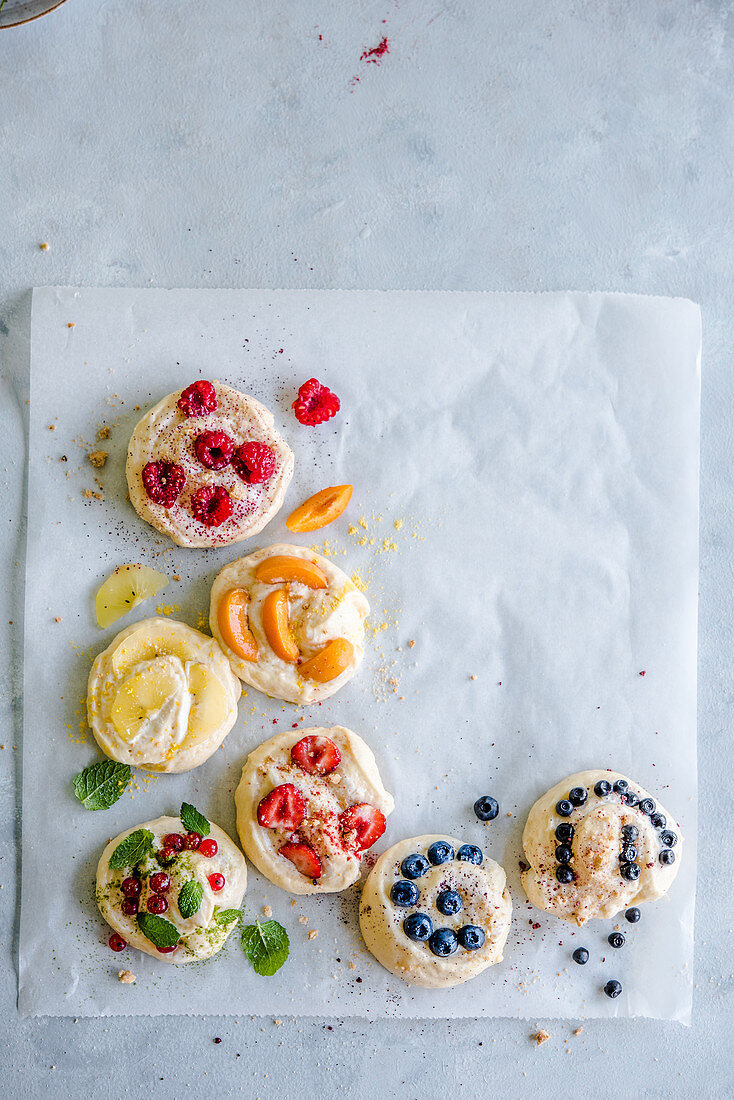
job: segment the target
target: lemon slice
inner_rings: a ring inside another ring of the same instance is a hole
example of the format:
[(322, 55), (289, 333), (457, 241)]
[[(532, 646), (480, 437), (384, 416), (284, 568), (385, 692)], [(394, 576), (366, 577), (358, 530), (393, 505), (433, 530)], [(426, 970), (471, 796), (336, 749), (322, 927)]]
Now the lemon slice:
[(110, 713), (111, 720), (119, 736), (125, 741), (133, 741), (138, 734), (142, 725), (165, 706), (169, 699), (176, 695), (179, 684), (170, 669), (169, 663), (164, 659), (158, 659), (145, 669), (126, 680), (117, 691)]
[(168, 576), (141, 564), (127, 564), (119, 567), (101, 586), (96, 595), (96, 615), (99, 626), (103, 628), (108, 627), (143, 601), (153, 596), (168, 583)]
[(224, 685), (206, 666), (196, 663), (188, 669), (189, 686), (192, 696), (192, 701), (188, 725), (187, 744), (196, 743), (200, 738), (208, 736), (220, 727), (226, 719), (229, 711), (229, 704)]
[(125, 638), (115, 650), (111, 660), (112, 670), (117, 678), (122, 677), (138, 665), (162, 655), (177, 656), (183, 663), (192, 659), (195, 647), (186, 631), (180, 630), (180, 624), (163, 620), (147, 620)]

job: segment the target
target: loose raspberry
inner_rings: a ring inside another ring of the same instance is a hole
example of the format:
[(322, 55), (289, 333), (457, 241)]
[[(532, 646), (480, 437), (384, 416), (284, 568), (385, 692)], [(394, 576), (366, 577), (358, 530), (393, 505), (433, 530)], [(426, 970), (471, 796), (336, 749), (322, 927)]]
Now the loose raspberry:
[(257, 813), (258, 823), (265, 828), (290, 830), (297, 829), (303, 821), (305, 816), (305, 802), (301, 793), (291, 784), (281, 784), (273, 789), (259, 803)]
[(175, 503), (184, 487), (186, 479), (183, 468), (175, 464), (160, 460), (147, 463), (144, 467), (142, 473), (143, 484), (148, 496), (153, 502), (169, 508)]
[(275, 471), (276, 463), (275, 451), (265, 443), (249, 441), (236, 448), (232, 457), (232, 465), (241, 479), (246, 482), (253, 483), (263, 483), (269, 480)]
[(177, 404), (178, 408), (188, 417), (203, 416), (216, 410), (218, 404), (215, 389), (210, 381), (200, 380), (191, 384), (183, 390)]
[(294, 744), (291, 750), (291, 756), (294, 762), (306, 772), (321, 775), (326, 775), (334, 771), (340, 763), (341, 755), (338, 746), (328, 737), (321, 735), (308, 735)]
[(222, 486), (204, 486), (196, 491), (191, 498), (191, 509), (194, 517), (206, 526), (211, 527), (219, 526), (232, 516), (233, 508), (232, 500), (227, 491)]
[(220, 470), (226, 467), (231, 461), (234, 449), (234, 443), (230, 437), (222, 431), (205, 431), (196, 438), (194, 445), (195, 454), (201, 464), (210, 469)]
[(308, 878), (315, 879), (319, 878), (323, 872), (321, 862), (317, 854), (311, 846), (302, 842), (290, 842), (279, 849), (281, 855), (291, 861), (299, 872)]
[(334, 393), (320, 383), (314, 378), (310, 378), (299, 388), (298, 397), (293, 404), (297, 420), (302, 424), (312, 426), (326, 421), (336, 415), (340, 408), (340, 400)]
[(381, 811), (367, 803), (362, 803), (351, 806), (340, 815), (340, 825), (345, 842), (349, 847), (353, 847), (358, 851), (362, 851), (372, 846), (386, 830), (386, 820)]

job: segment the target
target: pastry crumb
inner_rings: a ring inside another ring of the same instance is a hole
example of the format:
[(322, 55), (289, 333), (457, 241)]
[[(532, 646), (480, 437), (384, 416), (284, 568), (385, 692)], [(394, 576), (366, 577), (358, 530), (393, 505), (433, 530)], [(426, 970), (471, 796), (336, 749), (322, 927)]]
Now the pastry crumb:
[(335, 785), (339, 785), (342, 780), (341, 774), (337, 772), (334, 772), (329, 775), (328, 780), (331, 784)]
[(272, 917), (273, 913), (272, 907), (269, 905), (265, 905), (263, 911), (265, 917), (268, 918)]
[(108, 452), (101, 450), (97, 450), (90, 453), (88, 456), (90, 463), (97, 468), (103, 468), (108, 458)]
[(56, 616), (54, 619), (54, 622), (59, 623), (63, 620), (61, 618), (60, 616)]
[(95, 492), (89, 489), (83, 491), (84, 497), (88, 499), (95, 499), (100, 501), (104, 500), (103, 494), (99, 492)]
[(75, 322), (68, 322), (67, 325), (68, 328), (72, 328), (75, 327)]
[(541, 1029), (530, 1037), (535, 1040), (536, 1044), (539, 1046), (546, 1042), (546, 1041), (550, 1039), (550, 1035), (546, 1030)]
[(43, 241), (45, 242), (41, 242), (39, 246), (40, 250), (45, 251), (49, 250), (49, 246), (48, 242)]
[(50, 431), (54, 431), (56, 430), (56, 426), (55, 424), (51, 424), (48, 426), (48, 430)]
[(298, 922), (304, 925), (308, 924), (308, 917), (304, 915), (302, 915), (298, 917)]
[(350, 969), (356, 969), (356, 965), (353, 960), (350, 960), (348, 965)]
[(308, 932), (308, 940), (311, 941), (318, 937), (318, 931), (314, 929), (313, 929)]
[(408, 643), (409, 648), (413, 648), (414, 647), (416, 643), (414, 639), (410, 639)]
[(582, 1033), (584, 1029), (584, 1028), (583, 1024), (573, 1031), (573, 1036), (578, 1036)]
[(110, 430), (109, 426), (105, 426), (99, 427), (97, 435), (98, 440), (105, 440), (109, 438), (110, 434)]
[(136, 976), (129, 970), (125, 969), (118, 972), (118, 979), (121, 983), (126, 984), (133, 984), (136, 980)]
[(469, 678), (470, 678), (471, 681), (475, 681), (477, 680), (477, 676), (475, 674), (471, 674)]
[(274, 1024), (274, 1025), (279, 1027), (282, 1026), (282, 1020), (278, 1018), (277, 1018), (273, 1020)]

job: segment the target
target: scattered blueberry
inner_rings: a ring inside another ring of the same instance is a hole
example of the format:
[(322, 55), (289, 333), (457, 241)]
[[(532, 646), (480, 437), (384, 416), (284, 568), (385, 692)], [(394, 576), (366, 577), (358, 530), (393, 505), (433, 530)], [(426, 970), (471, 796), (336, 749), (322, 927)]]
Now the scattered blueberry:
[(662, 865), (672, 865), (675, 861), (676, 857), (674, 852), (670, 848), (666, 848), (659, 854), (659, 860)]
[(629, 791), (624, 795), (623, 801), (630, 807), (633, 808), (637, 806), (639, 802), (639, 797), (635, 794)]
[(560, 864), (566, 864), (570, 862), (573, 856), (572, 849), (566, 845), (558, 845), (555, 850), (555, 859)]
[(619, 996), (623, 990), (620, 982), (616, 980), (609, 980), (604, 987), (604, 993), (609, 997), (613, 999)]
[(626, 780), (621, 779), (614, 782), (613, 786), (613, 790), (618, 793), (625, 793), (628, 789), (629, 784)]
[(585, 804), (588, 796), (586, 788), (576, 787), (569, 792), (568, 799), (574, 806), (579, 807)]
[(634, 862), (622, 863), (620, 866), (620, 872), (623, 878), (629, 881), (634, 881), (639, 878), (641, 870), (638, 864)]
[(595, 794), (599, 797), (605, 797), (610, 793), (612, 789), (611, 785), (608, 781), (602, 780), (596, 783), (594, 789)]
[(619, 860), (624, 863), (631, 863), (635, 861), (637, 856), (637, 852), (636, 847), (629, 845), (625, 845), (620, 852)]
[(485, 934), (481, 928), (471, 924), (466, 925), (459, 929), (458, 934), (459, 943), (467, 950), (477, 950), (482, 947), (485, 941)]
[(440, 892), (436, 899), (436, 908), (443, 914), (449, 916), (459, 912), (463, 907), (463, 902), (460, 894), (456, 890), (447, 889)]
[(461, 861), (467, 861), (478, 866), (482, 864), (483, 860), (483, 855), (481, 849), (474, 845), (468, 844), (464, 844), (458, 850), (456, 858)]
[(474, 804), (474, 811), (478, 819), (482, 821), (488, 821), (493, 820), (498, 816), (499, 810), (499, 805), (496, 799), (489, 795), (483, 795)]
[(656, 806), (654, 800), (647, 798), (640, 801), (639, 808), (642, 813), (649, 816), (655, 812)]
[(637, 827), (633, 825), (624, 825), (621, 830), (623, 839), (628, 843), (634, 843), (637, 839), (639, 835), (639, 831)]
[(652, 825), (657, 829), (662, 829), (665, 827), (667, 819), (662, 813), (656, 812), (651, 815), (650, 821)]
[(625, 937), (621, 932), (612, 932), (608, 937), (608, 942), (612, 948), (618, 949), (624, 946), (625, 942), (626, 942)]
[(575, 962), (580, 965), (585, 965), (589, 958), (589, 953), (587, 949), (579, 946), (573, 953), (572, 957)]
[(558, 840), (562, 842), (568, 842), (573, 838), (575, 830), (573, 825), (568, 822), (562, 822), (555, 828), (555, 835)]
[(446, 957), (453, 954), (458, 948), (458, 939), (456, 934), (451, 928), (439, 928), (429, 937), (429, 947), (432, 953), (440, 957)]
[(560, 816), (567, 817), (571, 815), (574, 808), (572, 803), (568, 800), (560, 800), (556, 805), (556, 811)]
[(625, 911), (625, 916), (626, 920), (630, 923), (637, 923), (640, 919), (640, 909), (636, 907), (632, 907)]
[(575, 875), (571, 868), (566, 865), (559, 865), (555, 872), (557, 880), (562, 884), (569, 884), (574, 880)]
[(419, 942), (428, 940), (433, 931), (433, 925), (430, 917), (423, 913), (412, 913), (403, 920), (403, 929), (408, 937), (412, 940)]
[(676, 844), (678, 839), (676, 834), (669, 830), (667, 830), (662, 833), (660, 838), (662, 843), (667, 847), (674, 847)]
[(453, 848), (447, 841), (436, 841), (427, 849), (427, 857), (431, 864), (438, 865), (448, 862), (454, 859), (455, 853)]
[(430, 869), (430, 865), (426, 857), (416, 853), (405, 856), (401, 864), (401, 873), (408, 879), (415, 879), (420, 877), (426, 873)]
[(392, 900), (397, 906), (405, 908), (409, 907), (417, 903), (420, 895), (417, 887), (412, 881), (400, 880), (393, 884), (391, 888), (390, 895)]

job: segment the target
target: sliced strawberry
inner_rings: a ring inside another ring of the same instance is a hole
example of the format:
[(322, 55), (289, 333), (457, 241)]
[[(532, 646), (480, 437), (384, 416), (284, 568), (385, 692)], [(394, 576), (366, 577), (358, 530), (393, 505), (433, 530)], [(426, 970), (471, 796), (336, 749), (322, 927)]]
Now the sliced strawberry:
[(257, 813), (258, 823), (265, 828), (292, 830), (298, 828), (304, 819), (306, 810), (302, 794), (291, 784), (283, 784), (276, 787), (260, 801)]
[(353, 847), (359, 851), (363, 851), (372, 846), (386, 830), (386, 820), (384, 814), (377, 808), (367, 803), (362, 803), (351, 806), (340, 815), (340, 826), (344, 840), (348, 847)]
[(341, 762), (341, 756), (338, 746), (329, 738), (322, 735), (308, 735), (297, 742), (291, 749), (291, 756), (294, 762), (305, 771), (312, 774), (326, 775), (335, 770)]
[(320, 859), (312, 847), (306, 843), (292, 841), (280, 848), (280, 854), (292, 862), (298, 871), (307, 878), (314, 879), (319, 878), (322, 873), (322, 867)]

